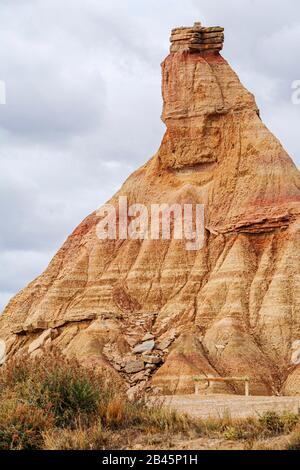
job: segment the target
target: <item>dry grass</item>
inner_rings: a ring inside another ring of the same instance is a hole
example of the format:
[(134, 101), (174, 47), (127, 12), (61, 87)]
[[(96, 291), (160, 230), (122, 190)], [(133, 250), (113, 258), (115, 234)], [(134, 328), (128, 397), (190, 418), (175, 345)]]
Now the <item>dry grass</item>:
[(300, 425), (299, 423), (291, 435), (288, 440), (288, 443), (286, 447), (286, 450), (295, 450), (299, 451), (300, 449)]
[(43, 444), (42, 432), (54, 424), (52, 416), (42, 410), (35, 407), (27, 403), (20, 402), (16, 399), (7, 399), (0, 402), (0, 450), (15, 450), (28, 449), (28, 450), (40, 448)]
[(233, 419), (227, 415), (219, 419), (209, 419), (201, 422), (202, 424), (202, 429), (204, 434), (211, 437), (222, 437), (229, 440), (243, 440), (251, 442), (257, 439), (266, 439), (288, 434), (294, 430), (300, 421), (300, 415), (288, 412), (287, 412), (280, 415), (274, 412), (266, 412), (260, 416), (241, 419)]
[(56, 354), (50, 356), (32, 360), (28, 358), (14, 359), (0, 369), (0, 449), (95, 449), (118, 448), (128, 444), (129, 437), (134, 441), (136, 435), (149, 435), (168, 431), (181, 433), (194, 426), (190, 420), (164, 408), (162, 404), (150, 404), (143, 398), (133, 403), (112, 383), (108, 377), (82, 367), (75, 361), (70, 361)]
[(86, 450), (131, 448), (136, 445), (144, 448), (157, 442), (157, 448), (163, 449), (167, 438), (170, 446), (173, 438), (185, 440), (203, 438), (217, 440), (240, 441), (247, 450), (266, 445), (261, 443), (263, 439), (272, 439), (292, 433), (288, 442), (289, 449), (300, 449), (300, 421), (298, 415), (288, 413), (281, 415), (269, 412), (259, 417), (235, 420), (228, 416), (218, 419), (199, 420), (195, 421), (166, 407), (161, 403), (149, 402), (145, 397), (131, 403), (125, 394), (106, 376), (82, 367), (77, 363), (55, 355), (32, 360), (26, 358), (14, 359), (0, 369), (0, 450), (42, 449), (57, 450), (81, 449)]
[(114, 435), (108, 431), (103, 430), (99, 424), (86, 428), (79, 426), (74, 429), (56, 429), (58, 428), (51, 429), (43, 433), (43, 448), (47, 450), (102, 450), (106, 449), (108, 445), (114, 448)]

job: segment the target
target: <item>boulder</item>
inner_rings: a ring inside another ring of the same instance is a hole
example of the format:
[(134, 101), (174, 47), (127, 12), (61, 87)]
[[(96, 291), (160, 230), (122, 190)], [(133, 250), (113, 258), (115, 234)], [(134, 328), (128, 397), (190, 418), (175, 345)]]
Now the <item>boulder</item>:
[(142, 381), (146, 380), (151, 372), (150, 370), (143, 370), (137, 373), (131, 374), (130, 378), (130, 382), (133, 383), (141, 382)]
[(300, 348), (296, 350), (292, 353), (291, 360), (291, 364), (295, 365), (299, 365), (300, 363)]
[(167, 338), (163, 340), (159, 343), (158, 342), (157, 348), (158, 350), (162, 350), (163, 351), (169, 348), (170, 344), (171, 345), (173, 341), (173, 339), (169, 338)]
[(292, 343), (292, 348), (291, 346), (292, 351), (294, 351), (300, 349), (300, 340), (297, 340)]
[(134, 360), (127, 362), (125, 366), (125, 372), (128, 374), (133, 374), (142, 371), (144, 368), (144, 362), (141, 360)]
[(150, 352), (154, 349), (155, 345), (155, 341), (154, 340), (150, 340), (139, 344), (138, 345), (134, 347), (133, 352), (135, 354), (141, 354), (145, 352)]
[(162, 360), (161, 356), (159, 356), (143, 354), (142, 357), (142, 358), (145, 363), (152, 364), (159, 364), (163, 361)]
[(150, 341), (154, 339), (154, 335), (152, 333), (148, 332), (143, 338), (142, 340), (143, 342)]
[(51, 339), (51, 338), (53, 334), (53, 330), (51, 328), (47, 330), (46, 330), (38, 336), (35, 340), (31, 342), (28, 348), (28, 353), (31, 354), (36, 350), (43, 347), (46, 341), (46, 340)]
[(151, 371), (155, 370), (157, 369), (157, 365), (149, 363), (148, 362), (145, 366), (145, 368), (150, 370)]

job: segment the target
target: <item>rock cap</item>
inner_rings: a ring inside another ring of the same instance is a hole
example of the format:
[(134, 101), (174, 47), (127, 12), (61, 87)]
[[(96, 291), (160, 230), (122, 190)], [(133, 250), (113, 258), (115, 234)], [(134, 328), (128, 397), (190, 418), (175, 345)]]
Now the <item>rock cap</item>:
[(218, 52), (222, 50), (224, 41), (224, 28), (219, 26), (207, 27), (202, 26), (201, 22), (195, 22), (192, 27), (177, 27), (172, 30), (170, 39), (171, 45), (170, 49), (171, 53), (184, 51), (189, 52)]

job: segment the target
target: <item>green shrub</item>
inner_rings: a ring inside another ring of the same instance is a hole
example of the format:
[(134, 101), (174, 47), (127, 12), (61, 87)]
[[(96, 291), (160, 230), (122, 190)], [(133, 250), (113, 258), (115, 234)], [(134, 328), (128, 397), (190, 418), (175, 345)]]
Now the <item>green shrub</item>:
[(212, 436), (221, 436), (229, 440), (253, 440), (261, 438), (273, 437), (282, 434), (288, 434), (294, 429), (299, 421), (299, 415), (287, 412), (280, 415), (274, 412), (266, 412), (258, 418), (232, 419), (230, 417), (226, 417), (218, 419), (210, 419), (202, 422), (202, 427), (206, 430), (206, 434)]
[[(186, 416), (169, 409), (161, 402), (148, 400), (144, 397), (134, 402), (130, 401), (120, 387), (105, 375), (81, 366), (75, 361), (70, 361), (58, 353), (34, 359), (24, 357), (11, 360), (0, 369), (0, 449), (92, 449), (119, 448), (130, 443), (138, 435), (143, 435), (148, 439), (155, 435), (180, 434), (224, 438), (230, 440), (242, 440), (253, 443), (257, 439), (275, 436), (293, 431), (299, 420), (299, 416), (291, 413), (281, 415), (271, 412), (266, 413), (258, 418), (232, 419), (228, 414), (219, 419), (211, 419), (194, 421)], [(296, 433), (291, 446), (298, 446)]]
[(5, 393), (12, 391), (21, 399), (27, 403), (45, 410), (51, 410), (55, 418), (57, 426), (61, 426), (74, 424), (79, 415), (87, 415), (96, 414), (101, 396), (101, 391), (106, 390), (103, 379), (88, 369), (80, 367), (76, 361), (70, 361), (57, 355), (32, 360), (24, 358), (11, 361), (0, 375), (0, 392)]
[(292, 431), (295, 427), (299, 420), (299, 416), (295, 414), (291, 413), (286, 413), (279, 415), (273, 411), (268, 411), (259, 417), (259, 422), (262, 428), (262, 432), (266, 435), (273, 436), (277, 436), (284, 433), (288, 433)]
[(299, 414), (297, 414), (289, 412), (285, 412), (281, 417), (283, 423), (284, 429), (284, 433), (287, 434), (292, 432), (296, 427), (299, 422)]
[(49, 406), (55, 416), (57, 425), (61, 426), (71, 424), (78, 415), (83, 414), (92, 414), (96, 413), (100, 396), (99, 387), (88, 374), (78, 374), (72, 369), (66, 369), (63, 368), (49, 371), (42, 379), (40, 386), (40, 395), (35, 402), (43, 408)]

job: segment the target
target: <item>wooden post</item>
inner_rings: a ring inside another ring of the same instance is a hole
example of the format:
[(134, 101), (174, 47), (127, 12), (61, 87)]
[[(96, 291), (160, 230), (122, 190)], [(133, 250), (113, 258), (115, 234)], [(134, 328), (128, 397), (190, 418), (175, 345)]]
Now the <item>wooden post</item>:
[[(241, 382), (241, 381), (245, 383), (245, 396), (249, 397), (250, 393), (250, 378), (248, 377), (201, 377), (196, 377), (193, 379), (197, 382), (207, 382), (208, 386), (207, 389), (208, 391), (212, 382), (231, 382), (236, 381)], [(199, 393), (199, 386), (195, 384), (195, 394)]]
[(247, 396), (248, 398), (249, 394), (249, 380), (247, 377), (245, 380), (245, 396)]

